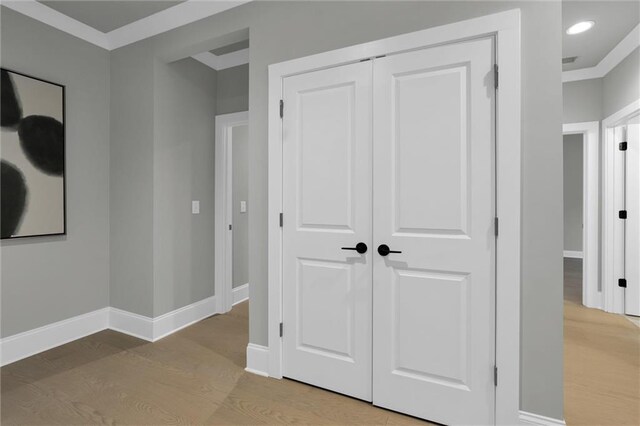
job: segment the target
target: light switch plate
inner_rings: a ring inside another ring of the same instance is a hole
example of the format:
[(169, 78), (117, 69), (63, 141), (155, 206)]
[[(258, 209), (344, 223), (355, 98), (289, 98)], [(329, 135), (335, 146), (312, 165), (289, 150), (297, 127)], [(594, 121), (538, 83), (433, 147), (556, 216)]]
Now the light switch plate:
[(245, 213), (247, 210), (247, 206), (246, 201), (240, 201), (240, 211), (241, 213)]
[(200, 205), (198, 200), (194, 200), (196, 201), (192, 201), (192, 214), (199, 214), (200, 212)]

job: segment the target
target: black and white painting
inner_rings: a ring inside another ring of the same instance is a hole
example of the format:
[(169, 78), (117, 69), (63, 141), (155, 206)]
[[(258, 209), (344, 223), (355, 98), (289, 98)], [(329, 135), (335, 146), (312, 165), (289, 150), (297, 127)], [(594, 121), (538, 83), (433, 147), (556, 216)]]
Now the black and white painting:
[(2, 239), (49, 235), (65, 234), (65, 129), (64, 125), (65, 99), (64, 86), (49, 82), (1, 68), (0, 105), (0, 158), (1, 162), (0, 191), (0, 226)]

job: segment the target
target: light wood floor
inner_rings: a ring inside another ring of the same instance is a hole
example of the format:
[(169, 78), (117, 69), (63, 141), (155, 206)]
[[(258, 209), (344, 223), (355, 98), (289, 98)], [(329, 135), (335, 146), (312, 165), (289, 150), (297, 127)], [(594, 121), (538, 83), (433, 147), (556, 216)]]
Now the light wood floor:
[[(1, 368), (1, 424), (9, 425), (128, 424), (132, 425), (199, 424), (289, 424), (395, 425), (427, 424), (416, 419), (380, 409), (363, 402), (289, 380), (268, 379), (247, 373), (243, 370), (248, 339), (248, 303), (237, 305), (230, 314), (212, 317), (153, 344), (112, 331), (104, 331)], [(580, 306), (580, 260), (566, 260), (565, 265), (565, 417), (568, 425), (640, 425), (640, 329), (623, 317)]]
[(586, 308), (581, 305), (581, 259), (565, 259), (564, 349), (565, 413), (566, 425), (636, 425), (640, 425), (640, 328), (623, 316), (606, 313), (600, 310)]
[(428, 423), (396, 413), (377, 408), (370, 404), (290, 380), (269, 379), (244, 372), (245, 354), (248, 339), (248, 302), (236, 305), (230, 314), (211, 317), (153, 344), (112, 331), (104, 331), (1, 368), (1, 425), (27, 425), (127, 424), (134, 425), (197, 424), (273, 424), (407, 425)]

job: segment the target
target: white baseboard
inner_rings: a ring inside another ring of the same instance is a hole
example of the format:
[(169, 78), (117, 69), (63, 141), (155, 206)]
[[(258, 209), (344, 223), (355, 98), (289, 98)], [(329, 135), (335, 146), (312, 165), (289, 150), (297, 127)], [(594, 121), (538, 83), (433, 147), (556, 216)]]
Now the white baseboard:
[(235, 305), (249, 299), (249, 283), (245, 284), (232, 289), (232, 305), (236, 306)]
[(244, 369), (248, 372), (266, 377), (269, 377), (268, 371), (269, 363), (269, 350), (267, 347), (251, 343), (249, 343), (247, 347), (247, 367)]
[(194, 303), (162, 315), (153, 319), (153, 337), (152, 341), (156, 341), (176, 332), (182, 329), (217, 313), (216, 298), (213, 296)]
[(577, 258), (582, 259), (583, 257), (583, 252), (581, 251), (570, 251), (566, 250), (563, 252), (563, 256), (566, 258)]
[(3, 366), (89, 335), (107, 329), (109, 322), (109, 307), (97, 310), (21, 333), (0, 339), (0, 365)]
[(151, 318), (112, 307), (108, 307), (4, 338), (0, 340), (0, 365), (4, 366), (19, 360), (70, 342), (106, 329), (110, 329), (151, 342), (156, 341), (192, 324), (217, 313), (215, 296), (213, 296), (178, 309), (155, 318)]
[(544, 416), (523, 411), (520, 411), (519, 416), (520, 424), (525, 425), (550, 426), (566, 426), (566, 422), (563, 420), (551, 418)]
[(133, 313), (116, 308), (110, 307), (109, 324), (108, 328), (116, 331), (148, 341), (152, 342), (154, 335), (154, 328), (153, 319), (145, 316)]

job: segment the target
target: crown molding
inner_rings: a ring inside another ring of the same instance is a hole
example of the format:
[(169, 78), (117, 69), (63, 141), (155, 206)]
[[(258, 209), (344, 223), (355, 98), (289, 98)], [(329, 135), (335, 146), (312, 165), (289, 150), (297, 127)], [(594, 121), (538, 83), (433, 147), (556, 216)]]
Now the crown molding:
[(6, 7), (50, 26), (105, 49), (109, 50), (109, 42), (106, 34), (94, 28), (68, 16), (34, 0), (2, 0), (1, 4)]
[(126, 25), (106, 33), (100, 31), (77, 20), (55, 10), (35, 0), (0, 0), (2, 5), (36, 20), (107, 50), (113, 50), (137, 42), (208, 17), (249, 2), (250, 0), (235, 0), (231, 1), (209, 0), (189, 0)]
[(593, 67), (562, 72), (562, 83), (589, 79), (601, 78), (606, 75), (636, 49), (640, 46), (640, 25), (638, 25), (605, 56), (597, 65)]
[(250, 0), (221, 1), (217, 0), (188, 0), (177, 5), (156, 13), (124, 26), (111, 31), (106, 34), (109, 41), (110, 51), (162, 33), (191, 23), (222, 12), (249, 2)]
[(223, 55), (216, 55), (210, 52), (205, 52), (194, 55), (191, 57), (194, 59), (209, 67), (218, 71), (229, 68), (245, 64), (249, 62), (249, 48), (240, 50)]

